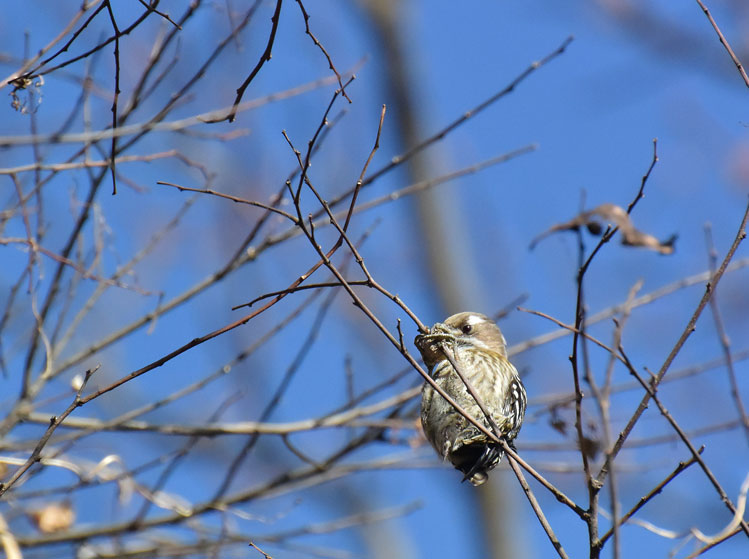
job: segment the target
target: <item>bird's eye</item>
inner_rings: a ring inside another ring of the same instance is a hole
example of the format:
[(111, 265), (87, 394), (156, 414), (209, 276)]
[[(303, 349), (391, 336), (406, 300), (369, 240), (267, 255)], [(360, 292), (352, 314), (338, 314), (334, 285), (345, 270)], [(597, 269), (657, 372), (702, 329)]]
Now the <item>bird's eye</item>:
[(464, 324), (461, 329), (464, 334), (470, 334), (473, 330), (473, 326), (470, 324)]

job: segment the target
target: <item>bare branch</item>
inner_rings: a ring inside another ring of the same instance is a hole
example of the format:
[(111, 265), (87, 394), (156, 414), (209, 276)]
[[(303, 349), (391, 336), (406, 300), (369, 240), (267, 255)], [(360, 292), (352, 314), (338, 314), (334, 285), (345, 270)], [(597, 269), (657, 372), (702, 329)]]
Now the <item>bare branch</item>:
[(728, 42), (725, 38), (717, 24), (713, 18), (709, 10), (701, 0), (696, 0), (698, 4), (706, 16), (718, 36), (719, 40), (726, 50), (731, 58), (747, 87), (749, 87), (749, 77), (744, 68)]

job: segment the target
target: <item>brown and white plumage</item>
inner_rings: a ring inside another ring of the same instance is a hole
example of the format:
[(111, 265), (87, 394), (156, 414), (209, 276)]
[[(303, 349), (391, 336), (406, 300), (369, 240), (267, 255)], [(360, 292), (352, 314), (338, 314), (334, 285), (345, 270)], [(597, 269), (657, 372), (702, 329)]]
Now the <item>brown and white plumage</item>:
[[(428, 333), (416, 337), (415, 342), (435, 382), (469, 414), (491, 431), (490, 424), (445, 355), (445, 351), (454, 352), (454, 359), (484, 404), (500, 431), (500, 436), (511, 444), (519, 432), (524, 416), (526, 404), (526, 393), (516, 369), (507, 358), (505, 339), (497, 325), (482, 313), (465, 312), (451, 316), (442, 323), (435, 324)], [(486, 482), (488, 472), (498, 464), (504, 453), (499, 445), (492, 441), (442, 397), (429, 383), (425, 383), (422, 392), (421, 419), (425, 436), (443, 460), (449, 460), (474, 486)]]

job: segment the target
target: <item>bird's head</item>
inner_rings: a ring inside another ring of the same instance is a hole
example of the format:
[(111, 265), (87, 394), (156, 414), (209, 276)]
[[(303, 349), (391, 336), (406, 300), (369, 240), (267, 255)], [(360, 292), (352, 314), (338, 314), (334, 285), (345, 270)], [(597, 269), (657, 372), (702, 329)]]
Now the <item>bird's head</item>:
[(414, 341), (426, 364), (430, 369), (437, 363), (445, 358), (442, 349), (444, 345), (453, 345), (460, 349), (469, 347), (481, 350), (491, 351), (506, 357), (506, 342), (498, 326), (488, 317), (482, 314), (473, 312), (462, 312), (449, 317), (443, 322), (435, 324), (427, 334), (418, 335)]

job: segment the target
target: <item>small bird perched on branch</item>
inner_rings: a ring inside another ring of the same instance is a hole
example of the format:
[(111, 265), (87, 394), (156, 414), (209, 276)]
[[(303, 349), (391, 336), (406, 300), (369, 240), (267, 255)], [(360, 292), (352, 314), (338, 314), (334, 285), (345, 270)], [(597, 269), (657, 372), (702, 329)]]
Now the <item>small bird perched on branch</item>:
[[(516, 369), (507, 358), (506, 342), (498, 326), (484, 314), (464, 312), (449, 317), (442, 323), (435, 324), (427, 334), (418, 335), (414, 342), (422, 356), (431, 376), (439, 387), (470, 415), (492, 432), (492, 426), (450, 361), (454, 362), (485, 407), (499, 431), (496, 435), (511, 446), (521, 427), (526, 409), (526, 392)], [(489, 471), (497, 465), (504, 454), (501, 445), (493, 441), (460, 413), (427, 382), (422, 390), (421, 419), (425, 436), (443, 460), (449, 460), (475, 487), (487, 481)]]

